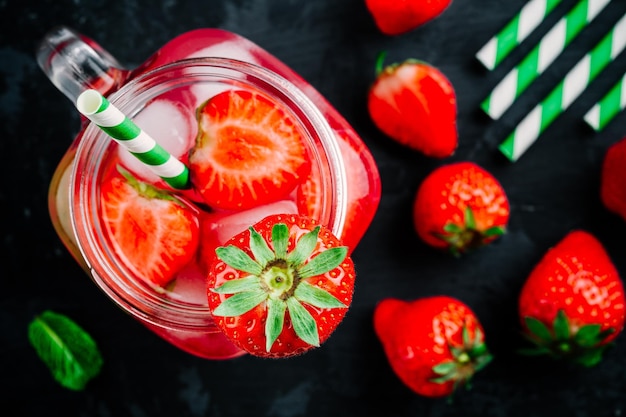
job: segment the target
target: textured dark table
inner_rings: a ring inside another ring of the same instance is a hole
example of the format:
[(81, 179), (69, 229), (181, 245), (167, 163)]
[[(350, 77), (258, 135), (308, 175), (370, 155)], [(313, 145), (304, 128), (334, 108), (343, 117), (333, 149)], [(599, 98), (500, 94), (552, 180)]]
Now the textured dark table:
[[(598, 197), (599, 173), (605, 149), (626, 134), (626, 114), (620, 115), (599, 135), (584, 124), (582, 116), (624, 72), (626, 57), (619, 57), (516, 163), (507, 162), (496, 147), (522, 117), (626, 11), (626, 0), (614, 0), (498, 123), (490, 121), (477, 107), (483, 98), (530, 45), (575, 2), (566, 0), (499, 70), (488, 72), (474, 59), (474, 53), (524, 5), (524, 0), (456, 0), (438, 19), (406, 35), (388, 38), (377, 31), (361, 0), (208, 0), (202, 1), (0, 0), (0, 151), (3, 185), (0, 189), (2, 256), (0, 307), (0, 414), (4, 416), (339, 416), (619, 416), (626, 412), (626, 336), (621, 336), (600, 365), (591, 369), (578, 369), (515, 354), (521, 343), (516, 313), (517, 295), (525, 278), (546, 250), (573, 228), (584, 228), (601, 239), (622, 275), (626, 277), (626, 223), (603, 208)], [(360, 276), (353, 306), (344, 322), (324, 346), (299, 358), (274, 361), (247, 357), (221, 362), (202, 360), (174, 349), (120, 311), (92, 284), (67, 253), (54, 233), (47, 213), (47, 187), (55, 167), (78, 129), (78, 116), (72, 105), (42, 74), (34, 60), (34, 47), (47, 30), (58, 24), (69, 25), (91, 37), (130, 67), (140, 63), (170, 38), (197, 27), (218, 27), (242, 34), (282, 59), (325, 95), (363, 137), (378, 162), (383, 186), (382, 202), (372, 226), (353, 256)], [(482, 320), (495, 361), (475, 377), (472, 391), (463, 391), (451, 402), (421, 398), (404, 387), (390, 369), (370, 323), (375, 302), (390, 295), (408, 299), (445, 293), (467, 302)], [(438, 164), (469, 159), (492, 171), (505, 187), (513, 207), (509, 231), (498, 243), (458, 260), (434, 252), (419, 241), (412, 229), (411, 202), (421, 180)], [(414, 57), (438, 66), (451, 80), (458, 94), (460, 144), (455, 156), (443, 161), (432, 160), (394, 144), (375, 129), (366, 112), (366, 92), (373, 79), (375, 58), (381, 50), (387, 50), (389, 62)], [(56, 384), (27, 341), (27, 323), (46, 308), (74, 317), (98, 342), (105, 360), (103, 371), (83, 392), (71, 392)]]

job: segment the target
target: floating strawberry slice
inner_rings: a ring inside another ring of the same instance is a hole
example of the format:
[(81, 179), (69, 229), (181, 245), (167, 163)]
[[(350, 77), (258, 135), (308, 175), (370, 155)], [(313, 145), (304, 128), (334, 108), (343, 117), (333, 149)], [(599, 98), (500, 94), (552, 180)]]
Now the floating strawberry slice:
[(229, 90), (214, 96), (198, 109), (198, 136), (189, 158), (192, 182), (208, 205), (217, 208), (233, 210), (245, 209), (281, 199), (291, 192), (308, 174), (310, 165), (301, 129), (290, 115), (269, 98), (261, 93), (241, 90)]
[(302, 353), (323, 343), (337, 327), (345, 315), (352, 300), (355, 275), (353, 263), (347, 254), (348, 250), (328, 229), (309, 218), (298, 215), (279, 214), (269, 216), (230, 240), (226, 246), (218, 248), (208, 276), (208, 300), (210, 309), (218, 326), (236, 345), (254, 355), (264, 357), (285, 357)]
[(199, 225), (194, 211), (174, 196), (151, 185), (139, 181), (119, 166), (118, 172), (105, 179), (101, 186), (101, 206), (103, 223), (117, 255), (122, 262), (139, 277), (153, 284), (164, 286), (174, 278), (176, 273), (193, 259), (199, 242)]

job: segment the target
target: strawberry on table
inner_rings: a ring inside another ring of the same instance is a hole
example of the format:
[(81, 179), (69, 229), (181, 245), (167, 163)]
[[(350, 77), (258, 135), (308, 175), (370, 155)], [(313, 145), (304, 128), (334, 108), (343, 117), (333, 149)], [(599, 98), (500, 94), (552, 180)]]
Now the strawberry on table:
[(605, 155), (602, 167), (600, 193), (601, 201), (608, 210), (618, 215), (626, 221), (626, 137), (625, 137), (609, 147)]
[(417, 233), (424, 242), (436, 248), (447, 249), (457, 255), (490, 243), (505, 232), (510, 213), (510, 207), (505, 191), (493, 175), (473, 162), (458, 162), (441, 166), (430, 173), (421, 184), (417, 192), (414, 203), (414, 223)]
[(384, 54), (380, 55), (377, 63), (376, 78), (368, 92), (368, 112), (374, 124), (384, 133), (401, 144), (434, 158), (443, 158), (451, 156), (458, 146), (456, 94), (452, 85), (445, 75), (436, 68), (424, 62), (411, 59), (383, 67)]
[(208, 205), (215, 208), (235, 210), (244, 209), (282, 199), (305, 179), (310, 169), (310, 164), (302, 132), (297, 123), (283, 108), (262, 93), (243, 90), (229, 90), (218, 94), (207, 101), (197, 110), (198, 124), (198, 134), (195, 147), (191, 150), (189, 158), (191, 181)]
[(355, 276), (354, 265), (347, 254), (348, 250), (327, 228), (304, 216), (284, 214), (271, 215), (229, 240), (226, 245), (217, 249), (207, 278), (209, 307), (219, 328), (239, 347), (256, 356), (267, 357), (285, 357), (300, 354), (323, 343), (337, 327), (345, 315), (352, 299)]
[(545, 354), (553, 357), (567, 359), (586, 366), (593, 366), (601, 360), (603, 352), (623, 329), (625, 318), (625, 299), (623, 285), (617, 271), (601, 243), (590, 233), (580, 230), (576, 230), (569, 233), (555, 246), (548, 251), (532, 271), (522, 289), (519, 300), (519, 314), (526, 337), (537, 346), (524, 351), (530, 354)]
[(149, 282), (163, 287), (173, 279), (176, 273), (193, 259), (199, 243), (199, 224), (195, 211), (171, 194), (146, 183), (139, 181), (119, 166), (117, 171), (102, 182), (100, 194), (103, 224), (117, 255), (121, 261), (138, 276)]
[(439, 397), (451, 395), (457, 387), (468, 382), (473, 375), (488, 364), (492, 358), (484, 342), (484, 331), (478, 319), (468, 306), (454, 298), (446, 296), (432, 296), (410, 301), (406, 301), (390, 298), (382, 300), (376, 307), (374, 313), (374, 329), (381, 342), (388, 360), (393, 370), (403, 383), (416, 393), (429, 397)]
[(398, 35), (412, 30), (424, 24), (440, 15), (450, 4), (452, 0), (365, 0), (366, 6), (374, 19), (377, 26), (381, 32), (387, 35)]

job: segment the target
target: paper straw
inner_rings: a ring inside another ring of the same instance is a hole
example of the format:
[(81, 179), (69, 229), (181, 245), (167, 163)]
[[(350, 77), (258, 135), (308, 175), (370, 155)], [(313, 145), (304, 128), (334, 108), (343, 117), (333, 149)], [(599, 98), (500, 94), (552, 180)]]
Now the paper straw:
[(481, 63), (487, 68), (492, 70), (518, 45), (529, 35), (562, 0), (531, 0), (518, 12), (500, 32), (492, 37), (479, 51), (476, 56)]
[(626, 43), (626, 16), (623, 16), (606, 36), (567, 73), (565, 77), (550, 94), (527, 115), (499, 147), (501, 152), (512, 161), (516, 161), (536, 140), (543, 131), (550, 125), (553, 120), (569, 107), (572, 102), (576, 99), (605, 67), (623, 50)]
[(172, 187), (176, 189), (184, 189), (189, 188), (189, 170), (182, 162), (175, 158), (164, 149), (151, 137), (127, 117), (96, 90), (91, 89), (81, 93), (77, 100), (76, 105), (79, 112), (88, 118), (118, 143), (124, 147)]
[(595, 131), (600, 131), (622, 110), (626, 107), (626, 73), (611, 89), (606, 95), (585, 114), (584, 119)]
[(528, 87), (561, 53), (566, 47), (604, 8), (611, 0), (581, 0), (568, 14), (561, 18), (516, 67), (511, 70), (498, 84), (491, 93), (481, 104), (481, 108), (493, 119), (498, 119)]

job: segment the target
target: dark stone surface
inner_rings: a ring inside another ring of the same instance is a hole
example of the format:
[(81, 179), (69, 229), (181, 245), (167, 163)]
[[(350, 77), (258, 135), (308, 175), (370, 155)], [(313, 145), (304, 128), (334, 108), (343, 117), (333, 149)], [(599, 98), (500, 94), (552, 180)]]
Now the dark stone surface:
[[(605, 149), (626, 134), (626, 114), (619, 115), (602, 133), (595, 133), (583, 123), (582, 116), (624, 72), (626, 56), (618, 58), (515, 164), (507, 162), (495, 148), (523, 116), (609, 28), (626, 11), (624, 0), (614, 0), (498, 123), (490, 121), (478, 109), (480, 101), (543, 32), (575, 2), (564, 0), (551, 17), (497, 70), (489, 73), (477, 63), (473, 54), (524, 5), (524, 0), (456, 0), (439, 18), (404, 36), (388, 37), (379, 33), (361, 0), (187, 0), (108, 0), (0, 0), (0, 150), (3, 185), (0, 189), (2, 257), (0, 308), (0, 407), (2, 416), (326, 416), (619, 416), (626, 411), (626, 339), (621, 335), (602, 363), (593, 369), (576, 369), (515, 354), (519, 344), (516, 299), (524, 279), (543, 253), (573, 228), (583, 228), (595, 234), (605, 245), (621, 273), (626, 275), (626, 223), (603, 208), (598, 197), (599, 173)], [(384, 194), (374, 223), (353, 256), (360, 275), (354, 304), (344, 323), (323, 347), (296, 359), (272, 361), (247, 357), (219, 362), (202, 360), (176, 350), (121, 312), (94, 286), (65, 251), (50, 223), (47, 210), (47, 189), (51, 175), (78, 128), (78, 116), (72, 105), (53, 87), (34, 62), (34, 48), (46, 31), (61, 23), (87, 34), (132, 68), (177, 34), (199, 27), (218, 27), (239, 33), (275, 54), (323, 93), (363, 137), (379, 164)], [(468, 303), (482, 320), (495, 361), (476, 377), (471, 392), (461, 391), (452, 403), (419, 397), (404, 387), (390, 370), (370, 323), (376, 301), (392, 296), (410, 299), (435, 294), (450, 294)], [(443, 162), (473, 160), (494, 173), (506, 189), (513, 207), (509, 233), (493, 245), (456, 261), (432, 251), (418, 240), (411, 226), (411, 202), (417, 186), (430, 171)], [(460, 146), (454, 156), (444, 161), (432, 160), (396, 145), (376, 130), (368, 116), (365, 103), (367, 88), (373, 80), (375, 58), (381, 50), (387, 50), (389, 62), (417, 57), (437, 66), (450, 78), (458, 94)], [(72, 316), (97, 339), (105, 359), (104, 371), (82, 392), (71, 392), (56, 384), (27, 341), (27, 326), (34, 316), (47, 308)]]

